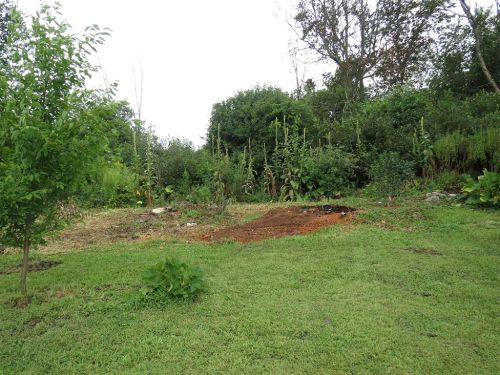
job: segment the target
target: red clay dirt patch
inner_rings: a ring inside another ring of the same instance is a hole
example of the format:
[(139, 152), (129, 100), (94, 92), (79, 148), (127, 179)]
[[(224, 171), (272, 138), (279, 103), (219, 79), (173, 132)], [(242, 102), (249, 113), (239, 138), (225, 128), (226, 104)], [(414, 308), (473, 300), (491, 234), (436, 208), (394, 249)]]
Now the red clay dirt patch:
[(282, 208), (276, 208), (271, 210), (260, 218), (251, 222), (244, 224), (221, 229), (203, 236), (201, 239), (207, 241), (214, 241), (231, 238), (241, 242), (249, 242), (291, 235), (304, 234), (316, 231), (323, 227), (345, 223), (352, 215), (353, 209), (348, 207), (324, 205), (326, 206), (309, 206)]

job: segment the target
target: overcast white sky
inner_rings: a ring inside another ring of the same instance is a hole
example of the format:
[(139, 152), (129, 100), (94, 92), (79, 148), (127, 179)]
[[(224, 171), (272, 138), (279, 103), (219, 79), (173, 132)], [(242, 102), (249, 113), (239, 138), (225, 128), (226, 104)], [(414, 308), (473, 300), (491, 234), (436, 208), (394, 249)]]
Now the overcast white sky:
[[(195, 0), (188, 1), (128, 0), (61, 0), (64, 18), (73, 26), (75, 32), (82, 32), (84, 27), (94, 23), (112, 29), (112, 35), (98, 53), (99, 60), (109, 80), (119, 82), (118, 98), (127, 98), (134, 108), (136, 104), (133, 69), (138, 73), (142, 64), (144, 81), (142, 118), (153, 123), (157, 134), (161, 136), (182, 136), (201, 146), (208, 125), (210, 113), (213, 104), (230, 96), (239, 90), (251, 88), (257, 84), (277, 85), (287, 91), (294, 90), (294, 81), (289, 54), (289, 42), (297, 38), (286, 22), (286, 16), (294, 12), (295, 0)], [(18, 0), (19, 7), (29, 13), (33, 13), (39, 6), (39, 0)], [(321, 77), (319, 68), (310, 66), (307, 76)], [(101, 74), (91, 84), (104, 86)]]
[[(239, 90), (248, 89), (258, 84), (269, 84), (291, 92), (295, 86), (289, 51), (291, 42), (297, 37), (286, 21), (294, 12), (296, 0), (193, 0), (187, 1), (133, 0), (59, 0), (63, 7), (64, 18), (73, 26), (75, 32), (81, 33), (86, 25), (95, 24), (112, 29), (112, 35), (98, 53), (98, 58), (110, 82), (119, 81), (118, 99), (125, 98), (136, 108), (133, 68), (138, 73), (142, 64), (144, 82), (142, 115), (143, 119), (154, 124), (155, 131), (160, 137), (179, 136), (189, 139), (198, 146), (205, 142), (200, 138), (205, 135), (212, 105), (232, 95)], [(318, 82), (323, 71), (333, 70), (328, 65), (307, 65), (305, 78), (313, 78)], [(40, 0), (18, 0), (18, 5), (29, 14), (39, 8)], [(102, 74), (92, 81), (93, 86), (104, 86)], [(479, 0), (480, 5), (491, 4), (493, 0)]]

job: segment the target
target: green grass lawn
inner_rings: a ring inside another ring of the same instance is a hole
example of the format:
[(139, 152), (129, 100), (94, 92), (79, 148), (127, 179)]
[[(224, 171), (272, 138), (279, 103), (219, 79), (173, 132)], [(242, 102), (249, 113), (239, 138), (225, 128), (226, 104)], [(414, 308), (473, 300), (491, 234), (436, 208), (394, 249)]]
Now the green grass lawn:
[[(500, 374), (499, 350), (500, 346), (500, 212), (406, 202), (395, 208), (381, 208), (356, 198), (338, 202), (366, 208), (360, 215), (362, 222), (345, 227), (330, 227), (313, 234), (248, 244), (228, 242), (221, 244), (191, 243), (172, 240), (114, 244), (85, 251), (53, 255), (34, 254), (40, 259), (63, 261), (60, 266), (28, 275), (28, 286), (34, 295), (32, 303), (24, 308), (12, 307), (17, 296), (18, 274), (0, 275), (0, 374), (176, 374), (180, 373), (279, 374)], [(174, 256), (204, 270), (209, 290), (195, 303), (172, 303), (165, 308), (139, 307), (135, 304), (142, 270), (168, 256)], [(21, 258), (17, 253), (0, 256), (0, 271), (17, 264)]]

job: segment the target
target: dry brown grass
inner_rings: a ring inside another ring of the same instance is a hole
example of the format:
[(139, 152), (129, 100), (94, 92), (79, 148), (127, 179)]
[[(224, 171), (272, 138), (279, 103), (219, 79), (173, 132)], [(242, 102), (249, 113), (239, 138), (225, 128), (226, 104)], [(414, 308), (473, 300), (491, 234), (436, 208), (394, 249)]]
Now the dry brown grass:
[[(258, 205), (236, 205), (230, 206), (225, 214), (219, 215), (216, 209), (208, 206), (196, 205), (180, 205), (173, 211), (158, 215), (152, 214), (150, 209), (142, 208), (128, 208), (97, 210), (90, 210), (83, 212), (80, 218), (50, 239), (46, 245), (40, 248), (40, 252), (52, 254), (83, 250), (93, 247), (112, 243), (172, 238), (189, 240), (194, 238), (198, 238), (205, 233), (224, 226), (240, 223), (263, 214), (269, 209), (269, 205), (260, 204)], [(186, 225), (189, 223), (197, 223), (193, 226)]]

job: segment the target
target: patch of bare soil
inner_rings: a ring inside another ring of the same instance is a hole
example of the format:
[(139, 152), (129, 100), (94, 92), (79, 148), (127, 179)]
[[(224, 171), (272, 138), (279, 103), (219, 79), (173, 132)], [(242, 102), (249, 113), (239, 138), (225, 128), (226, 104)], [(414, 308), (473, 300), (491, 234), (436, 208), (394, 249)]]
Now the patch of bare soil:
[(274, 208), (258, 219), (242, 225), (238, 225), (216, 230), (211, 233), (203, 235), (200, 239), (207, 241), (215, 241), (223, 239), (233, 239), (243, 243), (298, 234), (304, 234), (316, 231), (324, 227), (333, 225), (346, 223), (353, 215), (354, 209), (348, 207), (324, 205), (326, 206), (308, 206), (281, 208)]
[(134, 242), (146, 240), (173, 237), (185, 239), (191, 239), (212, 230), (217, 226), (238, 222), (238, 218), (246, 213), (233, 213), (221, 216), (215, 208), (199, 205), (183, 205), (159, 214), (153, 214), (150, 209), (142, 208), (132, 208), (88, 211), (84, 213), (80, 219), (60, 232), (48, 241), (47, 245), (40, 248), (42, 253), (58, 253), (86, 249), (93, 246), (110, 244), (120, 242)]
[[(28, 271), (31, 272), (43, 271), (56, 266), (62, 263), (61, 261), (50, 261), (42, 260), (40, 261), (34, 261), (29, 263), (28, 266)], [(9, 274), (18, 273), (21, 271), (21, 265), (19, 265), (15, 267), (0, 271), (0, 275), (5, 275)]]

